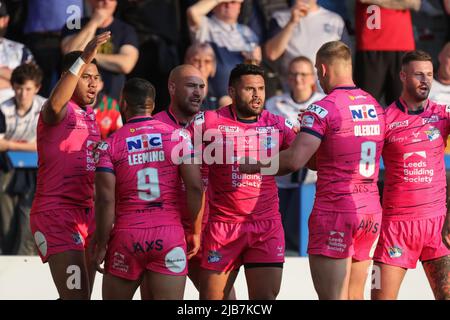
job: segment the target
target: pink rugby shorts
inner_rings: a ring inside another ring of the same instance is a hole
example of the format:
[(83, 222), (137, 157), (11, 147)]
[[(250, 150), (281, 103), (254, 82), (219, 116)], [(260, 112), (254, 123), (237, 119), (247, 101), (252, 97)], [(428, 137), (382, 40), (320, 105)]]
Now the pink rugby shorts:
[(237, 270), (242, 264), (247, 268), (258, 265), (277, 266), (281, 267), (284, 262), (284, 256), (285, 246), (284, 233), (281, 220), (262, 220), (240, 223), (229, 223), (213, 221), (209, 222), (204, 233), (202, 242), (203, 246), (202, 260), (201, 267), (210, 270), (222, 271)]
[(308, 254), (319, 255), (334, 258), (346, 258), (351, 257), (356, 260), (361, 261), (373, 259), (372, 258), (380, 232), (382, 213), (370, 214), (341, 213), (326, 211), (313, 210), (308, 222), (309, 229)]
[(182, 226), (171, 225), (169, 226), (160, 226), (151, 228), (137, 229), (113, 229), (110, 239), (105, 259), (105, 271), (112, 275), (130, 280), (137, 280), (145, 270), (168, 275), (187, 275), (187, 263), (185, 235)]
[(91, 208), (71, 209), (51, 210), (32, 213), (30, 215), (30, 227), (36, 243), (40, 257), (44, 263), (48, 261), (48, 258), (52, 255), (65, 252), (71, 250), (77, 250), (82, 251), (87, 248), (95, 230), (95, 221), (94, 210)]
[(436, 259), (450, 254), (450, 250), (448, 250), (442, 242), (441, 233), (445, 218), (444, 214), (430, 218), (416, 220), (402, 221), (383, 221), (381, 228), (380, 238), (377, 247), (375, 251), (374, 260), (386, 264), (410, 269), (414, 269), (418, 260), (425, 261)]

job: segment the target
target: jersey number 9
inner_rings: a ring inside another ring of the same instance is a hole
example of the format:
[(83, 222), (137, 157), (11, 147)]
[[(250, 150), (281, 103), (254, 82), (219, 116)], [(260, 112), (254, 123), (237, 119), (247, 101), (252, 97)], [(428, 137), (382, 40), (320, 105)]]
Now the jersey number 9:
[(158, 170), (154, 168), (148, 168), (137, 171), (137, 186), (139, 199), (145, 201), (151, 201), (155, 200), (160, 197), (160, 190), (159, 185)]

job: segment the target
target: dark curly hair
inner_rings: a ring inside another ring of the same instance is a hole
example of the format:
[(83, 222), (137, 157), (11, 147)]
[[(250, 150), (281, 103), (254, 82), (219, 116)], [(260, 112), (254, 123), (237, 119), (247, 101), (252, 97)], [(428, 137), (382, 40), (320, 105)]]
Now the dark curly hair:
[(230, 87), (235, 86), (242, 76), (247, 75), (259, 75), (263, 77), (264, 79), (265, 74), (264, 70), (262, 67), (252, 64), (237, 64), (233, 70), (231, 71), (229, 79), (229, 84), (228, 84)]

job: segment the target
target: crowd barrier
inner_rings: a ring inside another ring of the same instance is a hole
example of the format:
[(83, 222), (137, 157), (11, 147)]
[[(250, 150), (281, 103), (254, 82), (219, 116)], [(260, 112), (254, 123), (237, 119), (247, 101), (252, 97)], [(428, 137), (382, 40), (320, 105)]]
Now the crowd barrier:
[(12, 166), (15, 168), (26, 168), (28, 169), (37, 168), (38, 164), (38, 159), (37, 154), (36, 152), (14, 151), (8, 151), (7, 154)]

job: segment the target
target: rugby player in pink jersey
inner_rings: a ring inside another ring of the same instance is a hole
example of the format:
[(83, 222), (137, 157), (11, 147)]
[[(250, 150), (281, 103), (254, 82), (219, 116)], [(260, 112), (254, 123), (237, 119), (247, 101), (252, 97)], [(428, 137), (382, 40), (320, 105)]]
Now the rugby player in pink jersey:
[(96, 269), (91, 262), (88, 247), (95, 228), (93, 205), (95, 165), (93, 149), (100, 140), (100, 136), (93, 111), (88, 105), (94, 102), (100, 76), (94, 59), (98, 48), (110, 39), (110, 31), (97, 36), (87, 44), (83, 52), (71, 52), (64, 57), (62, 76), (42, 109), (38, 122), (37, 135), (38, 165), (37, 188), (30, 216), (31, 229), (37, 245), (39, 254), (43, 262), (48, 262), (53, 279), (61, 299), (90, 299)]
[(224, 299), (228, 297), (239, 271), (240, 266), (244, 266), (248, 289), (249, 299), (275, 299), (280, 289), (284, 259), (284, 233), (278, 206), (278, 193), (274, 176), (263, 176), (259, 174), (247, 175), (238, 173), (238, 159), (250, 152), (265, 155), (287, 147), (295, 137), (292, 123), (279, 116), (274, 115), (264, 110), (265, 94), (264, 71), (259, 66), (247, 64), (239, 64), (231, 71), (228, 91), (233, 103), (216, 111), (201, 112), (195, 116), (191, 127), (195, 146), (200, 136), (204, 145), (203, 162), (207, 164), (209, 169), (208, 182), (209, 216), (206, 228), (203, 234), (200, 289), (200, 299)]
[[(146, 80), (135, 78), (127, 81), (122, 91), (120, 106), (122, 117), (127, 120), (125, 125), (98, 147), (99, 161), (97, 165), (95, 182), (96, 188), (96, 201), (97, 243), (95, 259), (98, 270), (104, 272), (103, 291), (103, 299), (131, 299), (142, 282), (146, 290), (144, 298), (151, 299), (183, 299), (187, 270), (187, 260), (197, 253), (200, 245), (201, 217), (203, 189), (199, 165), (181, 163), (182, 158), (192, 156), (192, 146), (189, 133), (175, 130), (150, 116), (154, 106), (155, 92), (153, 86)], [(186, 190), (184, 202), (190, 215), (190, 233), (187, 246), (178, 203), (180, 199), (181, 177)], [(105, 270), (99, 266), (105, 260)]]
[(433, 79), (433, 68), (431, 55), (422, 51), (410, 51), (403, 56), (400, 76), (403, 86), (401, 97), (386, 109), (386, 136), (382, 155), (385, 166), (385, 179), (383, 195), (383, 218), (380, 236), (374, 257), (375, 265), (372, 294), (372, 299), (396, 299), (403, 279), (408, 269), (414, 269), (418, 260), (421, 261), (434, 295), (436, 299), (450, 299), (450, 251), (443, 243), (441, 235), (446, 213), (446, 175), (444, 157), (444, 151), (450, 128), (450, 107), (436, 104), (428, 99)]
[[(201, 72), (196, 68), (191, 65), (184, 64), (176, 67), (170, 72), (168, 83), (168, 89), (170, 96), (170, 104), (167, 110), (159, 112), (154, 118), (171, 126), (177, 129), (181, 129), (186, 127), (200, 110), (205, 95), (206, 86), (204, 78)], [(200, 265), (202, 252), (200, 248), (199, 252), (188, 261), (188, 276), (196, 288), (200, 291)], [(191, 226), (189, 213), (186, 209), (186, 203), (180, 200), (180, 206), (183, 208), (182, 221), (187, 236), (190, 232), (190, 226)], [(208, 200), (206, 196), (202, 222), (202, 230), (205, 228), (208, 217)], [(206, 189), (208, 178), (208, 167), (204, 164), (201, 169), (204, 186)], [(230, 293), (229, 299), (235, 299), (235, 291), (234, 288)], [(141, 296), (143, 296), (147, 290), (141, 290)], [(183, 195), (184, 190), (180, 190)]]
[[(318, 173), (317, 189), (314, 207), (309, 219), (309, 233), (308, 250), (310, 267), (315, 289), (320, 299), (363, 299), (365, 282), (380, 229), (381, 219), (381, 208), (377, 184), (380, 157), (384, 139), (384, 112), (375, 99), (367, 93), (355, 87), (352, 77), (351, 51), (345, 44), (339, 41), (327, 42), (317, 51), (316, 66), (319, 81), (327, 96), (308, 107), (302, 115), (300, 133), (289, 149), (280, 152), (279, 156), (271, 160), (279, 163), (279, 175), (294, 171), (306, 165), (309, 159), (316, 153), (315, 163)], [(241, 165), (241, 172), (258, 172), (264, 164), (254, 165)]]

